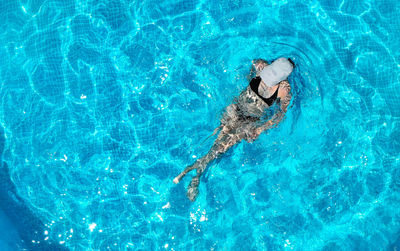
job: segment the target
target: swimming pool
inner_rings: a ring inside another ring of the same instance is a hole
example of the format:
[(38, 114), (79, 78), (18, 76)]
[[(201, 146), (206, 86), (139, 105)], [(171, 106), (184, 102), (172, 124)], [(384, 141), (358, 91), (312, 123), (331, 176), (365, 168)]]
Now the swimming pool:
[[(300, 1), (132, 1), (114, 0), (84, 1), (58, 0), (2, 0), (0, 4), (0, 34), (1, 126), (0, 149), (2, 154), (0, 203), (2, 232), (10, 234), (0, 236), (2, 249), (27, 248), (41, 250), (156, 250), (381, 250), (400, 246), (400, 153), (400, 73), (400, 18), (400, 1), (310, 1), (309, 5)], [(184, 168), (209, 150), (213, 139), (200, 144), (218, 125), (221, 112), (248, 83), (246, 78), (253, 58), (275, 59), (281, 56), (292, 58), (297, 67), (289, 79), (294, 87), (292, 105), (280, 126), (263, 134), (252, 144), (242, 142), (213, 164), (201, 180), (199, 198), (192, 204), (185, 196), (188, 177), (176, 186), (171, 180)]]

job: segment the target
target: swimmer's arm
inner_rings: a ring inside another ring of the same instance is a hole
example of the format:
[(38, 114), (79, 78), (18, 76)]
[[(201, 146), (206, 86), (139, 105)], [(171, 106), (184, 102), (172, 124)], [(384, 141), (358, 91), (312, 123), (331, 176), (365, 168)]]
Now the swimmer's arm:
[(257, 136), (263, 131), (271, 128), (279, 124), (283, 118), (285, 114), (290, 103), (292, 97), (290, 91), (290, 85), (288, 84), (284, 86), (285, 90), (285, 95), (281, 98), (280, 102), (281, 108), (277, 113), (273, 115), (274, 116), (263, 125), (261, 127), (257, 128)]
[(281, 105), (281, 109), (268, 121), (269, 126), (273, 126), (278, 124), (283, 118), (286, 112), (291, 100), (291, 95), (292, 94), (288, 93), (282, 98), (280, 103)]

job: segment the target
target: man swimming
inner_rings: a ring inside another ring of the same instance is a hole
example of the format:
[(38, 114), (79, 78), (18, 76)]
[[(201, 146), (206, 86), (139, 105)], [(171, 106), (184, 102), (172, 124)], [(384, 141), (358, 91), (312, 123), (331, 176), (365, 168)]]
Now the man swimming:
[[(220, 126), (214, 130), (213, 135), (220, 131), (216, 140), (208, 153), (175, 177), (173, 181), (176, 185), (189, 172), (196, 169), (198, 174), (193, 178), (188, 187), (187, 196), (193, 202), (199, 193), (198, 188), (201, 176), (210, 162), (223, 154), (232, 146), (244, 139), (248, 142), (252, 142), (264, 131), (271, 128), (279, 123), (284, 116), (290, 103), (291, 97), (291, 87), (287, 79), (293, 70), (294, 64), (290, 59), (283, 58), (279, 58), (270, 65), (263, 59), (254, 60), (250, 76), (253, 77), (245, 90), (236, 98), (232, 104), (227, 107), (222, 117)], [(266, 112), (274, 103), (278, 104), (280, 109), (270, 118), (267, 118)]]

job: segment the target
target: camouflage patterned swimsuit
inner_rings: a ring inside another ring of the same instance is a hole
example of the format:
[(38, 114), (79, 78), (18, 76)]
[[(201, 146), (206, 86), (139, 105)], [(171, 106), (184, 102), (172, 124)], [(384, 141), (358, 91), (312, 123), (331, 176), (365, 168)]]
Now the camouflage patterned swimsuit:
[(245, 134), (244, 138), (248, 140), (256, 128), (262, 124), (261, 118), (265, 115), (265, 111), (276, 101), (279, 102), (279, 98), (277, 97), (279, 86), (272, 96), (268, 98), (264, 98), (259, 92), (266, 93), (267, 86), (265, 84), (261, 84), (261, 79), (257, 77), (252, 79), (252, 80), (245, 90), (236, 98), (234, 103), (228, 106), (221, 120), (222, 125), (226, 126), (229, 133), (236, 134)]

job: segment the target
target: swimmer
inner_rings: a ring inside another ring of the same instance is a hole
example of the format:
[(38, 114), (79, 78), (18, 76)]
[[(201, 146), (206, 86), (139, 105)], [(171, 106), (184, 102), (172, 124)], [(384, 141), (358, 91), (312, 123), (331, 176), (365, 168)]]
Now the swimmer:
[[(287, 79), (293, 70), (294, 64), (292, 60), (284, 58), (279, 58), (269, 65), (264, 59), (253, 60), (253, 63), (249, 78), (253, 77), (247, 87), (225, 110), (220, 122), (220, 126), (215, 129), (213, 135), (220, 131), (213, 145), (208, 153), (193, 164), (189, 166), (172, 180), (175, 184), (179, 183), (184, 176), (189, 172), (196, 169), (197, 175), (193, 177), (187, 189), (187, 196), (192, 202), (196, 199), (199, 193), (198, 188), (201, 176), (210, 162), (223, 154), (231, 147), (244, 139), (249, 143), (254, 141), (262, 132), (275, 126), (283, 119), (291, 100), (291, 87)], [(265, 119), (266, 116), (265, 111), (275, 103), (279, 106), (279, 110), (269, 119)]]

